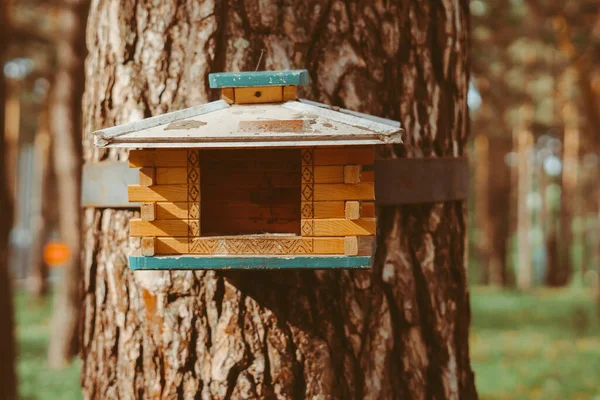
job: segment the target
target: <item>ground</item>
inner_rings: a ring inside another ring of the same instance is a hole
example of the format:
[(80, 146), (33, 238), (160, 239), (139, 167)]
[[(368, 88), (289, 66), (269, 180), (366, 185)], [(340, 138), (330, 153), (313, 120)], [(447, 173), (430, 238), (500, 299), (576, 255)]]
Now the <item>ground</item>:
[(15, 297), (16, 305), (17, 331), (19, 350), (19, 359), (18, 366), (20, 399), (26, 400), (73, 400), (81, 398), (79, 384), (80, 362), (76, 362), (70, 367), (62, 371), (50, 371), (47, 367), (46, 360), (52, 304), (50, 298), (42, 301), (32, 301), (24, 293), (20, 293)]
[[(578, 289), (539, 289), (527, 294), (477, 287), (472, 289), (473, 322), (471, 339), (472, 361), (476, 376), (478, 391), (482, 399), (571, 399), (600, 400), (600, 326), (591, 292)], [(19, 346), (20, 354), (19, 360), (20, 392), (23, 399), (64, 400), (79, 399), (79, 361), (65, 371), (50, 371), (46, 368), (45, 361), (51, 305), (51, 300), (32, 302), (22, 293), (16, 296)]]
[(472, 290), (472, 305), (473, 321), (471, 339), (472, 366), (475, 371), (478, 391), (482, 399), (582, 399), (591, 400), (600, 399), (600, 326), (591, 292), (573, 289), (539, 289), (527, 294), (479, 288)]

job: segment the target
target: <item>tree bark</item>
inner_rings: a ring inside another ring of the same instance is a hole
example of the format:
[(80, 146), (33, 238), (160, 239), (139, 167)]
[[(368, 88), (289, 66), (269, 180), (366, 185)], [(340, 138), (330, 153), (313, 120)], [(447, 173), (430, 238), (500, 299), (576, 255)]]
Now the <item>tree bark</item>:
[[(87, 208), (84, 215), (84, 308), (82, 385), (85, 398), (226, 398), (469, 399), (477, 397), (470, 365), (468, 338), (470, 315), (466, 273), (466, 205), (461, 201), (379, 209), (379, 243), (374, 265), (371, 271), (226, 271), (130, 272), (125, 256), (140, 244), (128, 237), (127, 222), (138, 212)], [(164, 0), (159, 7), (144, 2), (96, 0), (91, 8), (88, 30), (87, 82), (84, 103), (84, 160), (91, 163), (104, 159), (126, 160), (127, 152), (92, 148), (92, 130), (195, 105), (219, 97), (207, 87), (208, 72), (255, 70), (262, 49), (266, 49), (260, 69), (307, 68), (313, 81), (302, 97), (401, 120), (406, 131), (405, 144), (388, 151), (402, 157), (462, 156), (468, 128), (466, 98), (468, 79), (468, 1), (353, 3), (317, 0), (276, 4), (247, 0), (207, 2)]]
[[(5, 178), (5, 126), (5, 78), (0, 75), (0, 178), (0, 209), (2, 213), (0, 224), (0, 314), (2, 318), (0, 325), (0, 399), (15, 400), (17, 395), (15, 364), (14, 321), (11, 286), (8, 262), (8, 238), (12, 223), (12, 210), (10, 198), (9, 187)], [(2, 60), (7, 46), (7, 40), (9, 33), (7, 28), (8, 22), (7, 7), (5, 2), (0, 2), (0, 60)]]
[(51, 329), (52, 333), (48, 353), (48, 363), (51, 368), (62, 368), (77, 354), (78, 342), (78, 326), (80, 318), (81, 304), (80, 286), (81, 280), (81, 221), (80, 204), (81, 160), (81, 131), (82, 125), (81, 106), (85, 83), (84, 59), (86, 54), (85, 41), (85, 27), (89, 4), (87, 0), (64, 0), (58, 16), (59, 30), (56, 40), (57, 64), (50, 101), (50, 122), (53, 138), (54, 163), (58, 187), (57, 196), (59, 211), (58, 215), (61, 239), (70, 247), (70, 259), (65, 268), (55, 299)]

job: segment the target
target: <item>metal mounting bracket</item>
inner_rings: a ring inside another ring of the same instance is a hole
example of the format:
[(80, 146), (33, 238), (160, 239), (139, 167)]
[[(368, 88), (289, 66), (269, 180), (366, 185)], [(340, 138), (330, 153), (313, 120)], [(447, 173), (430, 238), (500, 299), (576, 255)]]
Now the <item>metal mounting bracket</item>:
[(441, 157), (437, 158), (430, 157), (426, 158), (401, 158), (376, 160), (374, 165), (375, 177), (375, 197), (377, 206), (433, 203), (467, 199), (468, 193), (468, 179), (469, 173), (467, 157)]
[(139, 173), (137, 169), (131, 169), (127, 162), (123, 162), (104, 161), (97, 163), (88, 163), (84, 164), (82, 174), (81, 207), (114, 208), (139, 208), (141, 204), (128, 202), (128, 184), (139, 184)]

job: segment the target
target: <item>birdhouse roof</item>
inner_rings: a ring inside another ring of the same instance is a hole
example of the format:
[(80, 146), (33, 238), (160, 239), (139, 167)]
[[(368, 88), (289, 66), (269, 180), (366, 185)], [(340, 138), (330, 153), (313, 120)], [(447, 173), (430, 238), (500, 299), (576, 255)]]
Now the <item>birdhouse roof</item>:
[(359, 113), (305, 100), (289, 101), (284, 103), (242, 104), (229, 104), (222, 100), (203, 105), (169, 113), (94, 132), (95, 145), (99, 147), (150, 148), (220, 148), (322, 146), (345, 145), (371, 145), (393, 143), (401, 143), (402, 129), (399, 122)]

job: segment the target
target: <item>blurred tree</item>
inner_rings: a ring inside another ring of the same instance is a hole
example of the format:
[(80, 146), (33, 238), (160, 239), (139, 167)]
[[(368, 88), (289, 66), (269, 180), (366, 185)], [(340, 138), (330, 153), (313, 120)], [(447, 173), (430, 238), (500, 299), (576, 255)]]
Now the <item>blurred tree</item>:
[(517, 144), (518, 158), (518, 185), (517, 196), (518, 200), (517, 215), (518, 261), (516, 277), (517, 287), (522, 290), (526, 290), (531, 288), (533, 277), (531, 235), (532, 213), (529, 205), (528, 198), (532, 188), (532, 168), (533, 136), (531, 130), (532, 108), (529, 104), (519, 109), (519, 122), (514, 132), (515, 136), (512, 141)]
[(49, 99), (50, 103), (49, 115), (53, 141), (54, 166), (58, 187), (57, 196), (59, 211), (58, 215), (61, 239), (70, 247), (70, 258), (55, 297), (48, 357), (49, 367), (54, 368), (62, 368), (77, 354), (78, 344), (78, 324), (80, 320), (81, 304), (80, 288), (81, 278), (81, 226), (80, 210), (81, 160), (82, 98), (85, 87), (85, 79), (84, 62), (86, 53), (85, 38), (85, 28), (89, 4), (88, 0), (65, 0), (61, 2), (56, 21), (58, 29), (55, 37), (56, 51), (56, 70)]
[(27, 285), (30, 294), (35, 298), (41, 298), (46, 296), (49, 290), (48, 273), (48, 267), (44, 260), (44, 248), (48, 227), (48, 208), (55, 206), (56, 202), (43, 201), (42, 196), (48, 200), (52, 197), (47, 195), (52, 192), (50, 185), (51, 176), (50, 159), (50, 151), (51, 141), (49, 129), (48, 112), (49, 104), (48, 99), (44, 95), (43, 104), (43, 108), (38, 117), (34, 144), (36, 164), (35, 167), (35, 181), (39, 182), (38, 191), (35, 196), (37, 201), (35, 203), (36, 207), (33, 207), (32, 216), (33, 233), (31, 251), (31, 262)]
[[(0, 395), (2, 399), (13, 400), (17, 398), (15, 364), (15, 348), (13, 332), (14, 327), (11, 283), (8, 262), (8, 238), (12, 220), (12, 212), (8, 185), (5, 176), (5, 145), (4, 138), (5, 116), (5, 81), (3, 73), (0, 77), (0, 207), (2, 211), (0, 223), (0, 313), (2, 320), (0, 324)], [(0, 66), (4, 66), (4, 58), (9, 34), (8, 27), (7, 2), (0, 2)]]
[[(470, 364), (468, 336), (470, 318), (465, 259), (466, 209), (464, 201), (380, 209), (378, 255), (371, 271), (250, 271), (246, 272), (218, 271), (129, 272), (126, 255), (139, 244), (128, 238), (127, 223), (135, 211), (86, 209), (84, 216), (84, 267), (83, 391), (87, 398), (427, 398), (477, 398)], [(406, 130), (405, 145), (394, 149), (401, 157), (462, 156), (468, 128), (468, 2), (353, 2), (313, 0), (295, 3), (163, 1), (158, 8), (151, 3), (98, 0), (91, 11), (88, 29), (87, 83), (84, 104), (84, 132), (203, 103), (219, 94), (208, 90), (207, 73), (255, 69), (262, 49), (268, 50), (259, 67), (265, 69), (307, 67), (312, 77), (309, 98), (401, 120)], [(84, 139), (84, 157), (87, 162), (109, 159), (126, 161), (126, 152), (94, 149), (89, 133)]]

